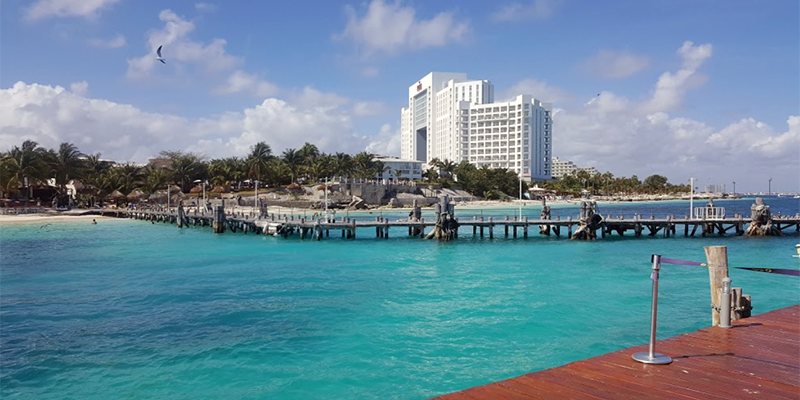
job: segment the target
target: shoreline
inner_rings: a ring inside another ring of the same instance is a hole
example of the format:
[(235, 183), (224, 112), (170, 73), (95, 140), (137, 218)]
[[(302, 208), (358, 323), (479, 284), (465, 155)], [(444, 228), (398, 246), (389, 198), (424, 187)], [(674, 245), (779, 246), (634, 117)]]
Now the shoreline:
[(17, 224), (47, 222), (87, 221), (89, 222), (93, 219), (100, 221), (118, 220), (118, 218), (101, 216), (99, 215), (80, 215), (37, 213), (29, 213), (31, 214), (0, 215), (0, 226), (6, 224)]
[[(48, 212), (21, 214), (0, 214), (0, 225), (6, 224), (48, 221), (49, 222), (78, 221), (95, 219), (100, 220), (115, 220), (119, 218), (90, 214), (91, 210), (78, 210), (63, 212), (48, 210)], [(456, 210), (497, 209), (527, 207), (541, 207), (542, 200), (518, 199), (508, 201), (498, 200), (477, 200), (466, 202), (455, 203)], [(659, 199), (647, 198), (616, 200), (611, 200), (606, 198), (580, 199), (564, 200), (547, 200), (547, 205), (557, 208), (572, 206), (580, 206), (581, 202), (588, 200), (595, 201), (598, 205), (611, 204), (637, 204), (690, 201), (688, 199), (678, 198), (667, 198)], [(283, 215), (318, 215), (323, 214), (324, 210), (308, 208), (296, 208), (280, 206), (268, 206), (267, 208), (270, 214)], [(411, 207), (400, 207), (394, 208), (386, 206), (379, 206), (374, 208), (356, 210), (336, 209), (331, 209), (337, 216), (346, 214), (365, 215), (371, 214), (376, 211), (388, 211), (403, 212)], [(231, 213), (242, 214), (250, 214), (254, 212), (253, 207), (241, 206), (234, 206), (229, 209)], [(700, 202), (710, 200), (707, 198), (695, 198), (694, 200)], [(431, 210), (435, 206), (423, 206), (422, 210)], [(730, 199), (713, 199), (717, 200), (732, 200)], [(192, 212), (187, 209), (187, 213)]]

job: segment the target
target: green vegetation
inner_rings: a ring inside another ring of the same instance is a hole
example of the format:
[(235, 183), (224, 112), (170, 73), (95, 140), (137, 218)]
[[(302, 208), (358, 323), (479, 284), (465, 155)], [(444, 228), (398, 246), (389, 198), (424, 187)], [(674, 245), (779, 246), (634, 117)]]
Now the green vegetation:
[(342, 153), (328, 154), (320, 152), (314, 144), (306, 143), (299, 149), (287, 149), (279, 156), (274, 155), (270, 146), (263, 142), (256, 143), (245, 158), (233, 157), (208, 160), (197, 154), (174, 151), (162, 151), (158, 157), (145, 166), (130, 163), (118, 164), (103, 161), (100, 154), (88, 155), (81, 152), (72, 143), (62, 143), (58, 150), (45, 149), (32, 141), (26, 141), (20, 146), (16, 146), (7, 152), (0, 154), (0, 195), (29, 198), (34, 187), (48, 186), (48, 180), (54, 178), (58, 196), (66, 196), (66, 184), (74, 178), (93, 189), (97, 198), (104, 198), (117, 191), (127, 195), (137, 189), (148, 195), (175, 185), (183, 192), (188, 192), (197, 185), (196, 181), (208, 181), (208, 190), (224, 191), (241, 188), (256, 179), (262, 185), (276, 186), (287, 185), (297, 181), (317, 182), (326, 177), (354, 178), (369, 179), (386, 170), (384, 163), (373, 161), (376, 156), (366, 151), (353, 155)]
[(614, 177), (611, 172), (590, 174), (586, 171), (576, 171), (559, 179), (545, 182), (539, 186), (555, 191), (560, 196), (568, 195), (579, 196), (584, 189), (593, 195), (603, 195), (607, 196), (616, 195), (651, 194), (665, 194), (688, 193), (691, 185), (676, 185), (669, 183), (667, 178), (661, 175), (651, 175), (642, 182), (635, 174), (631, 177)]
[[(144, 195), (156, 193), (174, 185), (184, 193), (190, 192), (198, 180), (208, 182), (207, 190), (217, 192), (243, 188), (252, 189), (250, 182), (257, 180), (261, 186), (277, 187), (297, 182), (318, 182), (325, 177), (367, 179), (382, 175), (389, 170), (381, 161), (374, 161), (376, 155), (366, 152), (351, 155), (343, 153), (328, 154), (319, 151), (315, 145), (306, 142), (300, 149), (287, 149), (279, 156), (274, 154), (270, 146), (263, 142), (256, 143), (245, 158), (233, 157), (208, 160), (197, 154), (163, 150), (158, 157), (145, 166), (128, 163), (118, 164), (103, 161), (100, 154), (84, 154), (72, 143), (62, 143), (57, 150), (44, 148), (32, 141), (25, 142), (0, 155), (0, 195), (29, 198), (33, 188), (48, 186), (48, 180), (54, 179), (57, 195), (66, 196), (66, 185), (74, 178), (93, 190), (93, 195), (102, 199), (117, 191), (126, 195), (138, 190)], [(423, 184), (462, 189), (475, 195), (490, 199), (516, 198), (519, 194), (519, 177), (513, 172), (499, 168), (477, 167), (465, 161), (458, 164), (448, 160), (433, 159), (423, 176)], [(661, 175), (648, 176), (642, 183), (637, 177), (614, 177), (611, 173), (591, 174), (585, 171), (579, 171), (560, 179), (541, 183), (541, 187), (553, 190), (559, 195), (580, 195), (584, 189), (594, 195), (631, 194), (641, 193), (662, 194), (690, 191), (688, 185), (672, 185)], [(398, 179), (403, 178), (396, 172)]]

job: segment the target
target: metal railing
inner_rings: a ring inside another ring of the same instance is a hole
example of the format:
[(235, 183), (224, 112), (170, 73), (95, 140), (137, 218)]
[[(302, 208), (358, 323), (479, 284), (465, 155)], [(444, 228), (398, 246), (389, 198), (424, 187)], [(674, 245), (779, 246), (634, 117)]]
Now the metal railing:
[(694, 218), (704, 220), (720, 220), (725, 218), (725, 207), (720, 207), (707, 206), (703, 207), (694, 207)]

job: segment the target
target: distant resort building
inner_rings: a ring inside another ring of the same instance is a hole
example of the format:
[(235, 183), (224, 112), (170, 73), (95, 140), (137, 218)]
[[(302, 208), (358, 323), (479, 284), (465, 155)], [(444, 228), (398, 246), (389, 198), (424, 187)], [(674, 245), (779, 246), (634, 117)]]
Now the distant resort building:
[(552, 161), (552, 178), (560, 178), (567, 175), (581, 171), (585, 171), (592, 175), (599, 173), (595, 167), (579, 167), (575, 165), (572, 161), (566, 160), (561, 161), (558, 157), (554, 157)]
[(494, 85), (487, 80), (468, 80), (466, 73), (431, 72), (408, 88), (408, 107), (401, 108), (401, 158), (429, 163), (435, 158), (452, 161), (457, 164), (465, 160), (478, 167), (505, 168), (516, 173), (524, 180), (548, 180), (551, 176), (552, 128), (551, 104), (542, 102), (529, 95), (521, 94), (508, 101), (494, 102)]
[(416, 181), (422, 180), (422, 166), (423, 162), (414, 160), (410, 160), (393, 157), (376, 157), (372, 161), (384, 163), (384, 173), (376, 175), (376, 179), (383, 179), (391, 181), (403, 180)]
[(705, 186), (705, 192), (708, 193), (726, 193), (726, 185), (724, 184), (709, 184)]

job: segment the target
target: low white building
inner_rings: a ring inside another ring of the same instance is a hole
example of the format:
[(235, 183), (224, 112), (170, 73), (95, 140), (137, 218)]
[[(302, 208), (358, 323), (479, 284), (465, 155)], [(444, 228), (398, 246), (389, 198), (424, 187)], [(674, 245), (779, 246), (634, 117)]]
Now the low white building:
[(404, 180), (415, 181), (422, 180), (422, 166), (423, 162), (419, 161), (402, 159), (395, 157), (376, 157), (372, 161), (384, 163), (384, 173), (376, 175), (376, 179), (384, 179), (390, 181)]
[(585, 171), (592, 175), (599, 173), (595, 167), (579, 167), (575, 165), (572, 161), (566, 160), (561, 160), (557, 157), (552, 158), (552, 178), (560, 178), (567, 175), (580, 171)]

